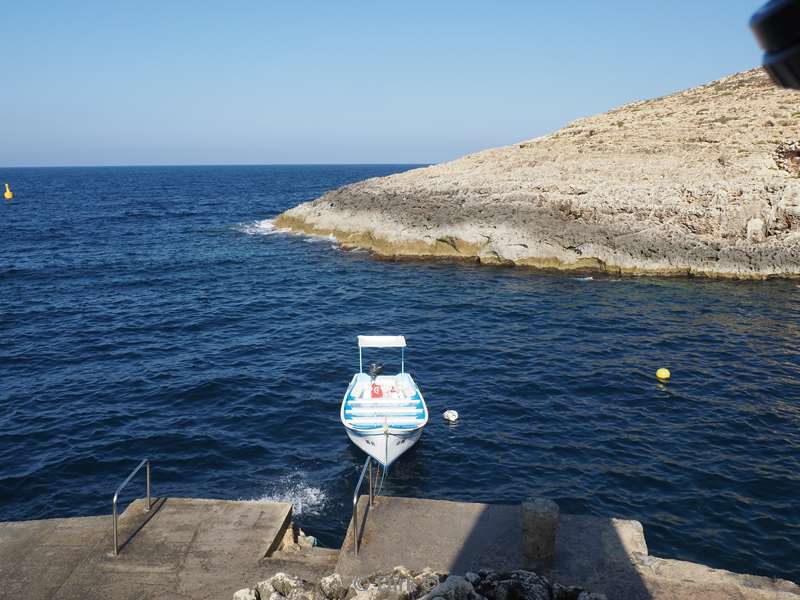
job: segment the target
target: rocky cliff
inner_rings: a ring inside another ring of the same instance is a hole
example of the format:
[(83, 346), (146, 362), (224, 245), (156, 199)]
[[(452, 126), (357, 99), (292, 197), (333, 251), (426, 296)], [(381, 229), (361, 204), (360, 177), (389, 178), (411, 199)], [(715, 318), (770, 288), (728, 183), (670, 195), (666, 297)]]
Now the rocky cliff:
[(511, 264), (560, 269), (588, 269), (631, 274), (696, 275), (741, 278), (800, 277), (800, 94), (775, 88), (761, 70), (752, 70), (666, 97), (636, 102), (597, 116), (577, 120), (555, 133), (514, 145), (482, 151), (451, 162), (348, 185), (279, 215), (274, 225), (301, 233), (332, 234), (346, 247), (362, 247), (387, 257), (454, 257), (492, 264)]

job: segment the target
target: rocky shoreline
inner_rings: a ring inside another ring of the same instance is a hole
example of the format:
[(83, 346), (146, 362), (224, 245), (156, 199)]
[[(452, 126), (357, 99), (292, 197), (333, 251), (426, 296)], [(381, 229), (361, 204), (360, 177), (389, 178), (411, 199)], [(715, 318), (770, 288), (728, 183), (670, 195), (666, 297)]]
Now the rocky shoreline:
[(665, 97), (630, 104), (604, 114), (579, 120), (550, 135), (514, 145), (479, 152), (451, 162), (347, 185), (278, 215), (274, 226), (294, 232), (334, 236), (344, 248), (363, 248), (383, 257), (443, 258), (469, 260), (483, 264), (531, 266), (535, 268), (602, 271), (616, 274), (701, 276), (746, 279), (800, 278), (800, 98), (792, 92), (775, 88), (761, 70), (753, 70)]
[(482, 571), (459, 576), (437, 573), (428, 569), (416, 573), (400, 566), (388, 572), (375, 574), (346, 583), (339, 574), (328, 575), (315, 582), (309, 581), (280, 572), (250, 588), (245, 588), (234, 593), (233, 600), (519, 600), (605, 600), (605, 595), (592, 593), (577, 587), (565, 587), (529, 571), (518, 570), (509, 572)]

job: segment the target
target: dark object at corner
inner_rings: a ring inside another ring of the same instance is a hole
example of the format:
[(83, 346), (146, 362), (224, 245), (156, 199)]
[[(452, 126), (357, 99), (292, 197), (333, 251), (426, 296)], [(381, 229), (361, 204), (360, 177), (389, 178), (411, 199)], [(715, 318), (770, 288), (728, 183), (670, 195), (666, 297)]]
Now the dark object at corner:
[(791, 89), (800, 89), (800, 0), (771, 0), (755, 13), (750, 20), (750, 27), (758, 42), (764, 50), (763, 65), (773, 81), (778, 86)]
[(369, 372), (372, 380), (374, 381), (383, 371), (384, 367), (382, 363), (371, 363), (369, 366)]

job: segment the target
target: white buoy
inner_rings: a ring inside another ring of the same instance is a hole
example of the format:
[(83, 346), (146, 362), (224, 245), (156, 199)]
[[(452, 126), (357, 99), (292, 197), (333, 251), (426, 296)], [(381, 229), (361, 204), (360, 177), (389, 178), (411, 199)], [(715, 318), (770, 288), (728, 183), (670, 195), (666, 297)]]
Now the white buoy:
[(448, 421), (450, 422), (454, 422), (458, 420), (459, 419), (459, 415), (457, 411), (453, 410), (448, 410), (443, 413), (443, 418)]

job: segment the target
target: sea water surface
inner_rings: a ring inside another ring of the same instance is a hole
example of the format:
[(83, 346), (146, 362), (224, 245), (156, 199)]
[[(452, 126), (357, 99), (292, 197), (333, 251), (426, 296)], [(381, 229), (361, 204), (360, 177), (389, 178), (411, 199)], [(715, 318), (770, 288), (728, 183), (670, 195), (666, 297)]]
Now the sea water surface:
[[(292, 500), (301, 525), (327, 545), (338, 546), (349, 519), (350, 500), (363, 456), (348, 440), (339, 421), (339, 401), (358, 363), (356, 334), (403, 333), (408, 339), (407, 364), (427, 398), (432, 418), (420, 442), (391, 469), (384, 494), (509, 503), (533, 494), (556, 499), (563, 511), (642, 520), (651, 554), (703, 562), (716, 567), (800, 580), (800, 290), (796, 282), (730, 282), (681, 279), (585, 277), (451, 263), (378, 261), (365, 253), (341, 251), (332, 240), (280, 234), (269, 220), (287, 208), (346, 183), (410, 168), (398, 166), (302, 166), (1, 169), (0, 177), (11, 184), (17, 197), (0, 208), (0, 521), (109, 513), (113, 491), (143, 456), (153, 460), (156, 495)], [(663, 365), (673, 372), (671, 383), (658, 383), (653, 373)], [(439, 415), (456, 408), (462, 420), (450, 426)], [(144, 494), (141, 480), (126, 489), (127, 499)], [(375, 356), (392, 365), (392, 352)]]

